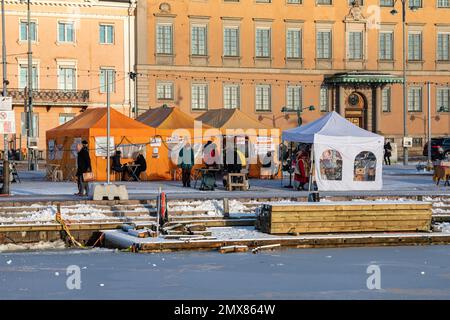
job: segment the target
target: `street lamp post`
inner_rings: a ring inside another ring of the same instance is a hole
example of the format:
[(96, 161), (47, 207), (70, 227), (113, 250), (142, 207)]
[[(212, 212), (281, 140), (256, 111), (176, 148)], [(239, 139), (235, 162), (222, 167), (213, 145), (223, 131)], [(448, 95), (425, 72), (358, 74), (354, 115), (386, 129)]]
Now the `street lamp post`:
[[(407, 126), (407, 86), (406, 79), (407, 81), (406, 70), (407, 59), (406, 52), (407, 43), (406, 40), (406, 14), (407, 10), (406, 6), (407, 0), (400, 0), (402, 5), (402, 35), (403, 45), (402, 54), (403, 54), (402, 61), (402, 66), (403, 88), (403, 138), (407, 137), (408, 133)], [(405, 145), (403, 140), (403, 164), (406, 165), (408, 164), (408, 149)], [(409, 9), (413, 11), (417, 10), (419, 8), (414, 6), (410, 6)], [(395, 15), (399, 12), (394, 8), (391, 12), (392, 15)], [(398, 0), (394, 1), (394, 7), (397, 2)]]

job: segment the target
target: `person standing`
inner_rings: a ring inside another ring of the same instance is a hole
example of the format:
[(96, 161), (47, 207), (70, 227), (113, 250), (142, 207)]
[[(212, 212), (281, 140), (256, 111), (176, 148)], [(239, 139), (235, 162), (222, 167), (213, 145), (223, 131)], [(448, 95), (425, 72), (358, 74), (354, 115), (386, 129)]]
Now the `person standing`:
[(192, 168), (194, 164), (194, 152), (192, 147), (189, 141), (187, 139), (184, 145), (181, 149), (179, 153), (178, 162), (179, 167), (181, 167), (182, 171), (182, 179), (183, 187), (191, 187), (191, 174)]
[(296, 155), (296, 156), (294, 164), (294, 187), (298, 190), (305, 190), (304, 187), (309, 181), (309, 176), (310, 162), (309, 155), (308, 151), (304, 150), (300, 150)]
[(89, 154), (88, 146), (88, 142), (85, 140), (83, 140), (82, 143), (77, 145), (77, 172), (76, 172), (78, 187), (79, 192), (75, 195), (81, 196), (85, 195), (86, 197), (88, 194), (88, 182), (85, 182), (83, 178), (83, 174), (91, 171), (91, 162)]
[(389, 141), (384, 144), (384, 160), (386, 165), (391, 165), (390, 156), (391, 158), (392, 152), (392, 147)]

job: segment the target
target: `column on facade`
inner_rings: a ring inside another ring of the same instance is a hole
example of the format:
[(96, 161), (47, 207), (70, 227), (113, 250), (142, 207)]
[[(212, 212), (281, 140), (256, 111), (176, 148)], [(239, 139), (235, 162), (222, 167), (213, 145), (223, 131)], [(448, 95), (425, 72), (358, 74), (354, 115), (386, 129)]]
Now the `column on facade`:
[(381, 86), (377, 86), (376, 89), (376, 96), (375, 115), (375, 125), (374, 132), (378, 134), (380, 134), (381, 130), (381, 123), (382, 103), (382, 88)]
[(345, 89), (341, 84), (338, 88), (339, 92), (339, 114), (344, 117), (345, 117)]

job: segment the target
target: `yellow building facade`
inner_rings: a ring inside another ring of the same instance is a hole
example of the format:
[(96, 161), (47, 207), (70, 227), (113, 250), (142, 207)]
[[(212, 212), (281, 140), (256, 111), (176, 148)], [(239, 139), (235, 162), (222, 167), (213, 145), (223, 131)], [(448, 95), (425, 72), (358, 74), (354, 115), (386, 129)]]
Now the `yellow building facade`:
[[(111, 90), (111, 106), (128, 115), (134, 103), (134, 83), (128, 74), (135, 68), (134, 51), (135, 1), (65, 0), (31, 1), (31, 13), (30, 36), (32, 41), (33, 91), (33, 119), (34, 135), (37, 139), (40, 156), (45, 157), (45, 135), (47, 131), (71, 119), (87, 108), (106, 105), (106, 93), (105, 82), (106, 72), (110, 75), (113, 84)], [(16, 136), (9, 136), (9, 148), (25, 149), (27, 143), (24, 106), (26, 96), (28, 59), (27, 1), (6, 0), (5, 4), (8, 95), (13, 98), (13, 108), (16, 118)]]
[(348, 1), (340, 0), (144, 0), (137, 3), (136, 51), (137, 71), (137, 101), (139, 112), (165, 104), (177, 106), (196, 117), (206, 110), (221, 108), (237, 108), (263, 122), (281, 129), (298, 125), (297, 110), (303, 110), (301, 117), (305, 124), (334, 109), (359, 126), (381, 134), (395, 142), (400, 142), (403, 135), (403, 92), (402, 87), (403, 49), (406, 55), (407, 93), (407, 133), (412, 138), (417, 153), (426, 141), (428, 92), (427, 82), (431, 82), (430, 89), (432, 136), (450, 135), (450, 6), (449, 1), (433, 0), (410, 0), (406, 14), (406, 47), (403, 46), (401, 1), (381, 0)]

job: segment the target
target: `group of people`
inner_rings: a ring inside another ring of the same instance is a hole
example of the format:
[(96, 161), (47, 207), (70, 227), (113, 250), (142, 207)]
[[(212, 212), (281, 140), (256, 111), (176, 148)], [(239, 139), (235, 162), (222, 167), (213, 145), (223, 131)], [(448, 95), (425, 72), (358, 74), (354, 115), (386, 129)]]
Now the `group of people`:
[[(222, 153), (224, 168), (225, 171), (229, 173), (237, 173), (241, 172), (242, 168), (246, 166), (247, 162), (245, 154), (238, 146), (235, 138), (234, 143), (227, 144)], [(194, 149), (187, 139), (181, 148), (178, 155), (178, 165), (182, 170), (182, 179), (183, 187), (191, 187), (191, 177), (192, 171), (195, 161)], [(220, 155), (216, 144), (212, 141), (208, 141), (203, 147), (202, 159), (207, 169), (208, 168), (217, 168), (220, 162)]]
[[(76, 173), (78, 189), (78, 193), (75, 195), (82, 196), (88, 196), (88, 183), (85, 179), (85, 174), (91, 172), (92, 172), (91, 160), (89, 154), (88, 143), (85, 139), (79, 144), (77, 146), (77, 169)], [(134, 179), (132, 180), (138, 181), (142, 172), (145, 172), (147, 168), (147, 164), (145, 158), (142, 153), (138, 153), (136, 158), (133, 163), (133, 164), (137, 166), (134, 172), (130, 170), (130, 166), (127, 164), (121, 164), (121, 152), (118, 150), (116, 150), (115, 155), (111, 159), (112, 163), (111, 168), (114, 171), (122, 173), (122, 181), (125, 177), (125, 173), (129, 175)]]

